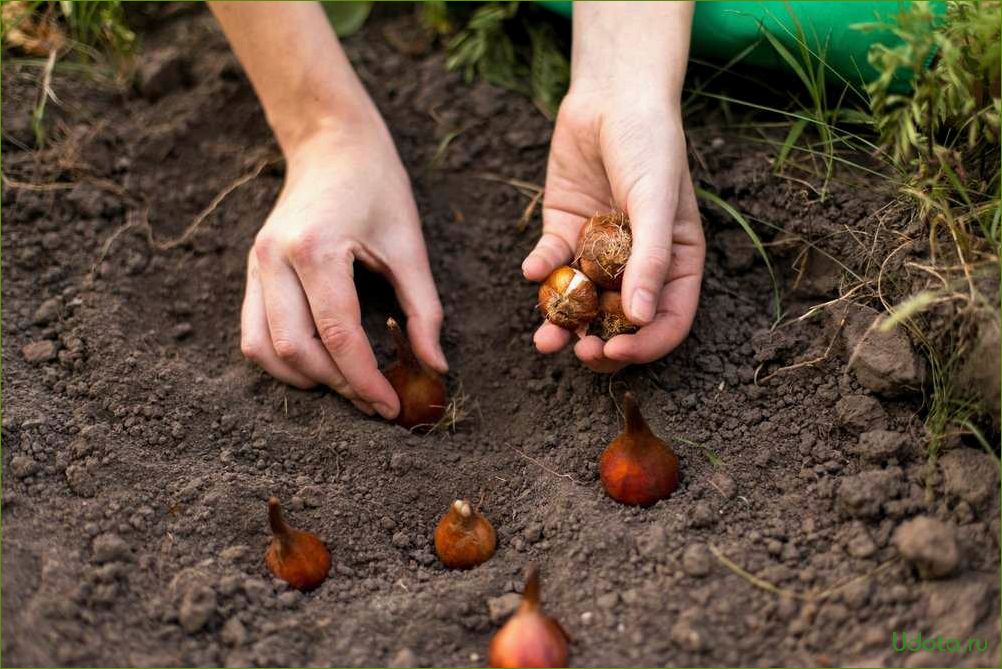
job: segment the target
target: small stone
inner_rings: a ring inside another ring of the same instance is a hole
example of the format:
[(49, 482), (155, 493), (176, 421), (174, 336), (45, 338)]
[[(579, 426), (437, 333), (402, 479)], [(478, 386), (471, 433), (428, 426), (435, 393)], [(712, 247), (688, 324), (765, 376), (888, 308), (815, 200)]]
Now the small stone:
[(175, 325), (171, 330), (171, 336), (176, 340), (182, 340), (190, 336), (193, 332), (193, 325), (189, 322), (182, 322)]
[(673, 625), (670, 632), (671, 639), (677, 645), (684, 650), (691, 652), (700, 652), (704, 647), (705, 637), (687, 618), (682, 618)]
[(247, 631), (243, 623), (237, 617), (231, 617), (223, 626), (220, 636), (223, 643), (229, 646), (234, 647), (244, 644), (247, 638)]
[(33, 325), (45, 325), (56, 320), (59, 316), (62, 306), (62, 300), (58, 297), (54, 297), (46, 300), (36, 309), (32, 318)]
[(118, 535), (111, 533), (104, 533), (96, 537), (93, 542), (93, 561), (99, 564), (116, 561), (122, 561), (127, 560), (130, 556), (130, 549), (128, 544)]
[(15, 478), (22, 479), (29, 477), (36, 473), (40, 470), (40, 466), (35, 460), (28, 456), (24, 455), (17, 455), (12, 458), (10, 462), (10, 469)]
[(849, 368), (854, 372), (859, 383), (869, 390), (889, 396), (893, 396), (920, 389), (924, 385), (926, 376), (925, 363), (914, 349), (903, 328), (895, 327), (888, 331), (881, 331), (879, 325), (883, 318), (876, 310), (858, 304), (847, 319), (843, 332), (847, 351), (850, 356)]
[(964, 447), (951, 450), (939, 458), (939, 465), (943, 475), (943, 483), (947, 494), (954, 496), (976, 507), (992, 497), (998, 490), (998, 467), (991, 456), (986, 453)]
[(523, 531), (522, 535), (526, 542), (533, 544), (538, 542), (542, 539), (543, 533), (543, 527), (541, 523), (530, 523)]
[(419, 666), (418, 658), (414, 652), (408, 648), (402, 648), (391, 658), (387, 666), (393, 669), (404, 669)]
[(869, 430), (879, 430), (886, 429), (888, 425), (888, 417), (880, 402), (871, 396), (861, 395), (850, 395), (841, 398), (836, 405), (836, 411), (839, 424), (850, 431), (859, 433)]
[(195, 585), (187, 590), (182, 597), (181, 603), (178, 612), (178, 621), (184, 631), (189, 634), (193, 634), (203, 628), (216, 611), (217, 603), (216, 592), (211, 588), (204, 585)]
[(696, 504), (690, 517), (690, 524), (696, 528), (704, 528), (713, 525), (715, 518), (710, 506), (705, 503), (701, 502)]
[(244, 557), (249, 549), (246, 545), (239, 544), (230, 546), (222, 550), (219, 555), (220, 559), (227, 562), (234, 562), (239, 560)]
[(923, 579), (933, 579), (947, 576), (955, 570), (959, 561), (959, 553), (953, 528), (931, 517), (919, 516), (900, 525), (894, 532), (893, 542), (904, 559), (913, 564)]
[(488, 599), (487, 604), (489, 617), (492, 623), (499, 624), (503, 622), (515, 612), (521, 601), (521, 596), (517, 593), (507, 593), (507, 594)]
[(401, 549), (405, 549), (411, 545), (411, 539), (409, 535), (402, 530), (395, 532), (391, 539), (394, 546)]
[(615, 607), (619, 601), (619, 595), (616, 591), (601, 594), (596, 600), (597, 606), (602, 609), (611, 609)]
[(737, 486), (733, 478), (727, 473), (718, 469), (709, 478), (709, 484), (712, 489), (726, 499), (729, 499), (735, 496), (737, 491)]
[(35, 364), (52, 361), (56, 358), (58, 349), (56, 343), (50, 340), (41, 340), (26, 344), (22, 347), (21, 352), (24, 358), (28, 363)]
[(901, 456), (908, 448), (909, 442), (907, 435), (897, 432), (880, 429), (868, 431), (860, 435), (859, 442), (853, 451), (866, 460), (873, 462), (880, 462)]
[(287, 608), (290, 608), (298, 604), (302, 596), (298, 590), (288, 590), (280, 594), (277, 598), (280, 606)]
[(695, 543), (688, 546), (685, 550), (682, 557), (682, 566), (686, 574), (695, 577), (703, 577), (710, 573), (712, 565), (710, 552), (706, 544), (700, 543)]

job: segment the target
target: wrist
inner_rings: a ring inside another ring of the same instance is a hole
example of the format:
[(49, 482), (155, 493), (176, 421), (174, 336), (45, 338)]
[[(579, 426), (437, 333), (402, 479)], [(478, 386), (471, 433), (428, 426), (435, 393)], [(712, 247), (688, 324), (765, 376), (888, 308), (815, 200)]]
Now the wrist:
[(372, 128), (383, 128), (383, 121), (378, 111), (363, 90), (360, 96), (350, 100), (342, 96), (319, 97), (314, 94), (304, 96), (298, 99), (309, 101), (304, 105), (269, 111), (266, 118), (287, 161), (292, 161), (299, 155), (309, 151), (309, 147), (325, 141), (348, 141), (357, 135), (371, 134)]

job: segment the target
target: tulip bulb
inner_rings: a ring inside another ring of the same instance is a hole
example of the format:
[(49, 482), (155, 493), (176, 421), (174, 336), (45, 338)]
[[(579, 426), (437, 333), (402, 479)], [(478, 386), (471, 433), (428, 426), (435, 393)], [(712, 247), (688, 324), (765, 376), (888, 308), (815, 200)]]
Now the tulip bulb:
[(493, 555), (496, 545), (496, 534), (494, 528), (484, 515), (474, 509), (466, 500), (456, 500), (439, 522), (435, 531), (435, 547), (437, 555), (446, 567), (458, 569), (468, 569), (483, 563)]
[(313, 534), (292, 528), (285, 523), (277, 497), (271, 497), (268, 501), (268, 516), (273, 538), (265, 554), (265, 563), (272, 574), (298, 590), (311, 590), (317, 587), (326, 579), (331, 566), (331, 556), (323, 542)]
[(540, 286), (538, 296), (540, 309), (549, 321), (567, 330), (578, 331), (586, 327), (597, 316), (598, 306), (598, 295), (595, 285), (584, 273), (568, 266), (562, 266), (553, 271)]
[(391, 318), (387, 320), (387, 326), (393, 336), (397, 350), (398, 360), (384, 370), (384, 374), (396, 392), (400, 402), (400, 411), (394, 422), (408, 429), (433, 426), (444, 416), (446, 404), (446, 394), (445, 385), (440, 375), (420, 362), (415, 355), (409, 343), (395, 319)]
[(491, 667), (565, 667), (567, 662), (569, 637), (558, 622), (541, 611), (539, 600), (539, 573), (537, 567), (531, 566), (528, 573), (520, 606), (504, 625), (494, 636), (490, 642), (488, 660)]
[(599, 332), (602, 339), (608, 340), (617, 335), (634, 333), (638, 328), (626, 316), (622, 306), (621, 292), (613, 291), (605, 291), (599, 297), (599, 312), (597, 320)]
[(601, 287), (608, 290), (619, 290), (622, 285), (622, 277), (631, 252), (633, 239), (629, 220), (623, 212), (612, 212), (593, 216), (584, 226), (579, 236), (576, 252), (578, 262), (581, 269), (589, 278)]
[(624, 410), (626, 418), (626, 429), (609, 444), (601, 456), (599, 466), (601, 482), (608, 495), (617, 501), (626, 505), (649, 506), (670, 496), (679, 485), (679, 459), (667, 444), (652, 433), (646, 423), (632, 394), (627, 392), (624, 397)]

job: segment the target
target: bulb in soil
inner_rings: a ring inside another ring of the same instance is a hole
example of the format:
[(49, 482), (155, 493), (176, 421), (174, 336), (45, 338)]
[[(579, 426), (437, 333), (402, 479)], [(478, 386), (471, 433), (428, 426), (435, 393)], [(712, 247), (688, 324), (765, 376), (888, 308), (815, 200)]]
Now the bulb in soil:
[(486, 517), (476, 510), (466, 500), (456, 500), (437, 525), (434, 536), (436, 553), (446, 567), (458, 569), (468, 569), (483, 563), (493, 555), (496, 545), (496, 532)]
[(323, 542), (313, 534), (292, 528), (285, 523), (278, 499), (272, 496), (268, 501), (268, 510), (269, 522), (273, 537), (265, 555), (265, 563), (273, 575), (299, 590), (311, 590), (317, 587), (326, 579), (331, 566), (331, 556)]
[(599, 286), (608, 290), (619, 290), (622, 285), (622, 276), (630, 256), (632, 245), (632, 234), (629, 220), (623, 212), (613, 212), (593, 216), (584, 226), (579, 236), (576, 252), (578, 263), (582, 271)]
[(529, 570), (520, 606), (499, 631), (495, 634), (490, 643), (488, 658), (491, 667), (565, 667), (567, 663), (569, 638), (557, 620), (542, 613), (539, 601), (539, 572), (533, 565)]
[(597, 321), (600, 335), (604, 340), (608, 340), (617, 335), (634, 333), (639, 328), (628, 320), (622, 306), (621, 292), (613, 291), (605, 291), (600, 295), (598, 304), (599, 310)]
[(670, 496), (679, 485), (679, 459), (667, 444), (652, 433), (643, 418), (632, 393), (626, 393), (623, 406), (626, 419), (626, 426), (623, 432), (609, 444), (601, 456), (599, 466), (601, 482), (608, 495), (617, 501), (626, 505), (649, 506)]
[(598, 295), (595, 285), (583, 272), (567, 266), (562, 266), (553, 271), (540, 286), (538, 294), (540, 309), (549, 321), (565, 329), (576, 332), (586, 327), (597, 316), (598, 306)]
[(445, 385), (440, 375), (423, 364), (415, 356), (409, 343), (395, 319), (391, 318), (387, 320), (387, 326), (393, 336), (397, 350), (398, 359), (384, 370), (384, 374), (396, 392), (400, 402), (400, 411), (394, 422), (408, 429), (422, 427), (429, 428), (433, 426), (444, 416), (446, 404), (446, 394)]

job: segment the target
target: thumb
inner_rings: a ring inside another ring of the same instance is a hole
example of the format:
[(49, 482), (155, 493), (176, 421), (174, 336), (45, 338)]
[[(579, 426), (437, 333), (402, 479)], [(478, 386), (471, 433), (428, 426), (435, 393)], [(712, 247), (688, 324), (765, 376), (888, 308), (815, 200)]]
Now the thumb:
[(646, 325), (654, 319), (660, 295), (668, 274), (671, 255), (673, 218), (678, 195), (677, 188), (667, 188), (668, 184), (649, 185), (639, 184), (631, 191), (626, 203), (633, 236), (631, 255), (624, 272), (622, 292), (624, 310), (629, 320), (638, 325)]
[(522, 267), (523, 274), (526, 279), (537, 282), (541, 282), (556, 268), (567, 263), (573, 255), (571, 246), (561, 236), (551, 232), (544, 232), (539, 241), (523, 262)]

